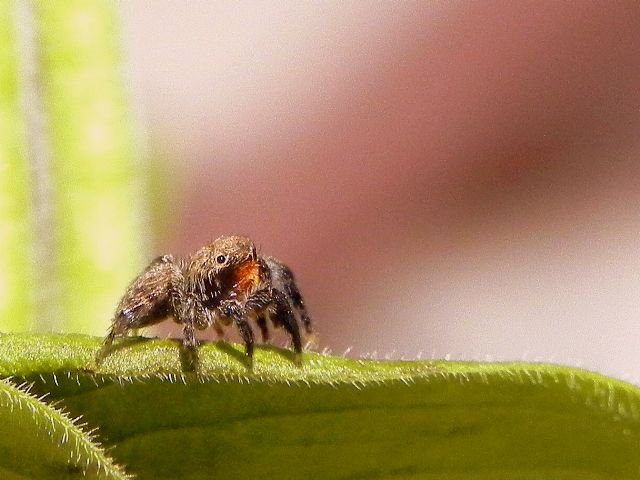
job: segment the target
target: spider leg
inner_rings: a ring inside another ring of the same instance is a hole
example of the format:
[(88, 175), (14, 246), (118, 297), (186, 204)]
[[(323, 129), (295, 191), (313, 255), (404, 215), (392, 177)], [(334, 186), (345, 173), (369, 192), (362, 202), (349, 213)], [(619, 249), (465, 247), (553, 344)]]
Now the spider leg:
[(182, 342), (185, 366), (187, 370), (193, 371), (197, 369), (198, 357), (198, 350), (197, 352), (198, 342), (195, 333), (195, 322), (191, 319), (186, 319), (183, 324), (183, 338)]
[(245, 344), (246, 351), (246, 355), (249, 359), (251, 363), (253, 359), (254, 347), (254, 339), (253, 332), (249, 323), (246, 316), (238, 317), (233, 318), (238, 328), (240, 334)]
[(205, 308), (197, 296), (192, 293), (181, 292), (181, 301), (176, 303), (176, 323), (183, 324), (183, 338), (182, 343), (185, 365), (190, 370), (194, 370), (197, 368), (198, 356), (198, 347), (199, 343), (196, 337), (196, 329), (202, 330), (212, 325), (214, 320), (209, 309)]
[(108, 353), (112, 344), (116, 338), (125, 336), (133, 330), (153, 325), (172, 315), (176, 318), (180, 309), (176, 308), (183, 299), (183, 277), (180, 267), (169, 254), (157, 258), (130, 284), (119, 303), (108, 334), (104, 341), (103, 346), (96, 355), (96, 362), (100, 363)]
[(261, 330), (262, 340), (263, 343), (268, 343), (270, 339), (270, 332), (267, 325), (267, 313), (262, 313), (258, 315), (256, 322)]
[(214, 329), (218, 338), (223, 339), (225, 335), (224, 329), (222, 327), (220, 323), (216, 321), (213, 324)]
[(301, 294), (295, 282), (293, 275), (289, 270), (289, 275), (285, 284), (285, 291), (288, 297), (290, 298), (293, 305), (299, 313), (302, 324), (307, 334), (313, 334), (312, 321), (307, 311)]
[(267, 343), (270, 338), (270, 332), (268, 328), (267, 321), (269, 314), (266, 310), (272, 302), (271, 294), (269, 289), (263, 289), (255, 292), (247, 299), (245, 306), (248, 312), (253, 314), (260, 329), (263, 343)]
[(163, 319), (160, 315), (156, 316), (148, 316), (142, 317), (132, 312), (122, 312), (112, 320), (112, 324), (106, 337), (103, 343), (103, 348), (111, 346), (116, 338), (127, 336), (128, 333), (135, 333), (139, 328), (157, 323)]
[(196, 351), (198, 344), (197, 339), (195, 335), (195, 326), (194, 322), (190, 321), (185, 321), (183, 325), (183, 345), (187, 350)]
[(228, 300), (221, 302), (219, 308), (223, 315), (230, 318), (235, 323), (242, 338), (245, 344), (245, 353), (251, 364), (253, 360), (254, 346), (254, 335), (248, 320), (246, 309), (235, 300)]
[(288, 300), (298, 313), (302, 324), (307, 334), (312, 334), (313, 330), (311, 318), (308, 314), (303, 298), (296, 283), (294, 275), (289, 267), (273, 257), (267, 257), (265, 260), (271, 272), (273, 285), (284, 293)]
[[(302, 351), (302, 346), (299, 326), (296, 318), (292, 310), (290, 301), (286, 293), (276, 288), (266, 288), (256, 292), (247, 299), (245, 306), (248, 311), (252, 311), (258, 313), (258, 322), (260, 322), (261, 314), (268, 314), (271, 319), (274, 326), (283, 326), (287, 332), (291, 335), (294, 351), (299, 355)], [(258, 323), (264, 335), (263, 325)], [(269, 309), (273, 309), (272, 313)], [(264, 327), (266, 331), (266, 324)]]
[(275, 310), (272, 316), (275, 325), (280, 323), (291, 336), (293, 344), (294, 350), (298, 356), (302, 353), (302, 345), (299, 326), (291, 308), (289, 301), (285, 293), (277, 289), (273, 288), (271, 291)]
[(202, 306), (193, 295), (185, 295), (184, 300), (181, 305), (181, 309), (175, 320), (178, 323), (183, 325), (183, 346), (187, 349), (194, 350), (197, 346), (197, 341), (195, 337), (195, 332), (196, 328), (201, 328), (206, 324), (207, 320), (204, 309)]

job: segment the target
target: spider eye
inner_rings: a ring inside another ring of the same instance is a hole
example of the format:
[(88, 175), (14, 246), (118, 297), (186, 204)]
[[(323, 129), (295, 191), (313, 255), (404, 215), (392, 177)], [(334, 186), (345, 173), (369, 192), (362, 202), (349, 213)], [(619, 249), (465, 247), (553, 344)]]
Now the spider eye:
[(218, 264), (222, 264), (225, 263), (226, 259), (227, 258), (223, 255), (220, 255), (216, 257), (216, 261)]

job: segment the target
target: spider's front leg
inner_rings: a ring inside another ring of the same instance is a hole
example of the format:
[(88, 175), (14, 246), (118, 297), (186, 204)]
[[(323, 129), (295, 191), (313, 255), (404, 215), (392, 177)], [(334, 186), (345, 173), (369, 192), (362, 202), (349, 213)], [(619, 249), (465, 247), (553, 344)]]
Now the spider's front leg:
[[(263, 339), (265, 335), (266, 325), (264, 315), (266, 311), (276, 327), (282, 325), (291, 336), (295, 352), (299, 355), (302, 353), (302, 345), (299, 325), (293, 312), (287, 295), (282, 291), (276, 288), (266, 288), (256, 292), (247, 299), (245, 307), (247, 311), (256, 313), (258, 320), (258, 324), (263, 332)], [(266, 336), (268, 339), (268, 332)]]
[(260, 329), (263, 343), (267, 343), (270, 338), (270, 333), (267, 324), (267, 320), (270, 316), (268, 309), (272, 302), (271, 289), (269, 288), (264, 288), (253, 293), (247, 300), (245, 304), (245, 308), (249, 314), (254, 316), (257, 324)]
[(266, 257), (265, 261), (270, 271), (272, 279), (272, 283), (278, 290), (286, 295), (288, 303), (296, 310), (300, 317), (300, 320), (305, 330), (306, 334), (313, 335), (312, 321), (306, 309), (305, 303), (296, 282), (294, 274), (289, 267), (274, 257)]
[(278, 289), (273, 288), (271, 292), (275, 309), (275, 311), (272, 317), (273, 322), (281, 324), (291, 336), (294, 349), (298, 362), (302, 353), (302, 345), (299, 325), (293, 312), (286, 294)]
[(307, 311), (301, 294), (294, 279), (293, 274), (289, 273), (289, 276), (285, 285), (285, 291), (294, 306), (299, 312), (301, 321), (308, 335), (313, 335), (312, 321)]
[(268, 313), (265, 312), (258, 315), (256, 319), (257, 324), (260, 329), (263, 343), (268, 343), (270, 339), (270, 332), (268, 328), (267, 323)]
[(220, 312), (226, 317), (230, 318), (235, 323), (242, 338), (245, 344), (245, 352), (250, 363), (252, 365), (254, 348), (254, 338), (253, 331), (249, 323), (246, 309), (237, 299), (228, 299), (221, 302), (219, 308)]
[(100, 363), (108, 353), (112, 344), (116, 338), (125, 336), (132, 330), (153, 325), (170, 316), (178, 317), (177, 309), (184, 295), (184, 278), (180, 267), (171, 255), (165, 255), (155, 259), (145, 269), (128, 287), (118, 305), (108, 334), (102, 347), (96, 355), (96, 362)]

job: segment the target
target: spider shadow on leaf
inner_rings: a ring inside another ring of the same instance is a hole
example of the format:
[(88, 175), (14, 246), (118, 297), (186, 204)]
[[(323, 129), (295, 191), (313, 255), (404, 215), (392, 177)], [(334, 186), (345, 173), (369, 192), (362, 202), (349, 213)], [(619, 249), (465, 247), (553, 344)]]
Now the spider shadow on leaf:
[(116, 343), (113, 343), (109, 345), (103, 345), (97, 353), (95, 357), (96, 364), (99, 366), (108, 357), (114, 353), (120, 350), (125, 349), (138, 344), (145, 343), (149, 341), (157, 339), (158, 338), (154, 338), (139, 336), (128, 336), (123, 338)]
[(213, 344), (218, 348), (218, 349), (232, 357), (236, 359), (250, 370), (253, 368), (253, 362), (252, 358), (247, 356), (243, 351), (237, 349), (230, 343), (225, 340), (219, 340)]
[(270, 344), (264, 344), (257, 348), (264, 351), (273, 352), (279, 355), (290, 362), (291, 362), (298, 366), (301, 366), (301, 354), (298, 353), (292, 350), (280, 348)]

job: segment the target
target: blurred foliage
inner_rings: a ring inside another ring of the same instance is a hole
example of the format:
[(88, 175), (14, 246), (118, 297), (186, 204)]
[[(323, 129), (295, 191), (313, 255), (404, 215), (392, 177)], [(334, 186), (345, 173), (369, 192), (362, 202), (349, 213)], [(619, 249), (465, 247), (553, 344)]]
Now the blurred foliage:
[(38, 22), (42, 67), (43, 100), (49, 119), (51, 140), (53, 187), (56, 210), (55, 232), (58, 246), (64, 324), (60, 326), (65, 331), (103, 334), (119, 296), (133, 275), (132, 266), (138, 267), (141, 255), (140, 198), (142, 192), (133, 143), (132, 126), (124, 84), (119, 44), (117, 3), (109, 1), (74, 0), (63, 2), (36, 2), (36, 17)]
[(0, 2), (0, 330), (23, 330), (31, 328), (31, 316), (33, 309), (33, 297), (30, 285), (33, 278), (32, 248), (33, 242), (33, 216), (26, 137), (26, 126), (23, 114), (19, 68), (16, 8), (16, 2), (12, 0)]
[[(0, 279), (0, 328), (7, 330), (52, 329), (73, 332), (104, 333), (120, 294), (141, 264), (143, 238), (142, 215), (143, 193), (141, 167), (138, 163), (119, 42), (117, 2), (106, 0), (70, 0), (63, 2), (4, 2), (0, 8), (0, 139), (0, 187), (0, 228), (3, 250)], [(30, 322), (30, 299), (36, 295), (40, 296), (38, 322)], [(18, 29), (26, 30), (22, 36), (33, 41), (16, 41)], [(34, 206), (37, 212), (47, 211), (47, 215), (36, 215), (35, 226), (31, 223)], [(42, 184), (33, 186), (29, 175)], [(25, 124), (31, 127), (25, 134)]]
[[(100, 345), (99, 339), (83, 336), (8, 335), (0, 337), (0, 374), (33, 383), (33, 391), (87, 422), (85, 429), (99, 427), (96, 436), (108, 446), (112, 457), (138, 478), (274, 478), (342, 479), (365, 478), (422, 479), (638, 479), (640, 468), (640, 389), (590, 372), (557, 366), (520, 363), (496, 364), (432, 361), (410, 362), (360, 361), (305, 352), (302, 368), (293, 364), (290, 351), (269, 347), (257, 348), (254, 369), (245, 368), (242, 346), (223, 343), (202, 345), (199, 375), (183, 373), (177, 342), (129, 338), (98, 368), (92, 360)], [(24, 475), (19, 464), (0, 466), (16, 475)], [(40, 417), (39, 409), (32, 408), (33, 419)]]

